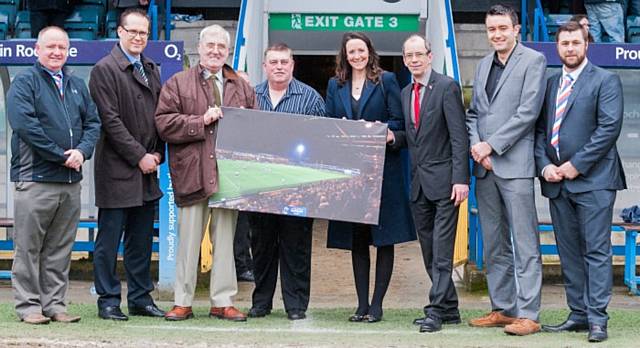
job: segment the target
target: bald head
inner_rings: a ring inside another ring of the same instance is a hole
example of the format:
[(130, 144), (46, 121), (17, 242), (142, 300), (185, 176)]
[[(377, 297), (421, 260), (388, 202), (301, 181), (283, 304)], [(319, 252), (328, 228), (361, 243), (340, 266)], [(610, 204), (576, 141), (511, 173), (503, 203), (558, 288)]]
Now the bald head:
[(69, 38), (67, 34), (63, 29), (53, 26), (42, 29), (39, 33), (35, 47), (39, 62), (47, 69), (56, 72), (62, 69), (67, 60), (69, 45)]

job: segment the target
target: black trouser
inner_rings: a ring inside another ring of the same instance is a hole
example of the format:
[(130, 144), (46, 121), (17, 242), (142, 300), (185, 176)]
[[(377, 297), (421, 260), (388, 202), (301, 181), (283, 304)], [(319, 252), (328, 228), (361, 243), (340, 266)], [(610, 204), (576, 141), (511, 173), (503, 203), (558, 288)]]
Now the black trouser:
[(50, 26), (56, 26), (64, 29), (64, 23), (69, 14), (69, 11), (59, 10), (40, 10), (38, 11), (30, 11), (31, 35), (32, 38), (37, 38), (40, 31), (44, 28)]
[(124, 265), (128, 288), (128, 306), (142, 307), (154, 303), (149, 293), (154, 289), (150, 271), (153, 235), (153, 228), (155, 207), (154, 202), (148, 202), (140, 207), (109, 209), (99, 209), (98, 224), (98, 232), (95, 244), (94, 257), (94, 275), (96, 292), (99, 296), (98, 307), (119, 306), (121, 301), (121, 286), (116, 271), (118, 248), (124, 233)]
[(250, 251), (250, 229), (248, 216), (252, 213), (243, 212), (239, 212), (236, 227), (236, 231), (234, 237), (234, 256), (236, 269), (236, 273), (239, 275), (253, 270), (252, 259)]
[(453, 257), (458, 215), (458, 209), (449, 198), (431, 201), (421, 191), (417, 200), (411, 204), (414, 220), (426, 270), (432, 282), (432, 286), (429, 293), (429, 300), (430, 304), (424, 307), (425, 316), (431, 315), (439, 317), (458, 316), (458, 298), (452, 278)]
[(286, 311), (306, 311), (309, 302), (312, 234), (313, 219), (278, 215), (256, 213), (251, 215), (249, 219), (252, 233), (251, 242), (254, 264), (255, 287), (252, 297), (253, 307), (263, 309), (271, 309), (277, 280), (279, 264), (284, 307)]

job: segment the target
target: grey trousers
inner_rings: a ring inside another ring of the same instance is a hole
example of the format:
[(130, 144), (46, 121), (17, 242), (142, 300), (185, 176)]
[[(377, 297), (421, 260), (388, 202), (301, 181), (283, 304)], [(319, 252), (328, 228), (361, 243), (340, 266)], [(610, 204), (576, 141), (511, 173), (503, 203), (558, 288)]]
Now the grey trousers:
[(542, 279), (542, 268), (540, 252), (540, 242), (537, 227), (537, 214), (535, 204), (533, 178), (513, 179), (503, 179), (498, 177), (491, 171), (483, 178), (476, 181), (476, 193), (484, 246), (484, 253), (488, 286), (493, 311), (499, 311), (510, 317), (525, 318), (538, 321), (540, 308), (540, 295)]
[(16, 312), (21, 319), (30, 314), (37, 313), (50, 317), (57, 313), (66, 312), (65, 299), (69, 281), (68, 277), (72, 250), (80, 214), (81, 187), (80, 183), (69, 184), (57, 183), (15, 182), (14, 187), (14, 259), (12, 269), (12, 283), (15, 299)]
[(212, 221), (208, 231), (213, 245), (213, 261), (210, 276), (210, 302), (212, 307), (225, 307), (233, 305), (233, 298), (238, 292), (233, 248), (234, 236), (236, 227), (238, 212), (234, 210), (208, 208), (208, 200), (188, 206), (179, 208), (178, 212), (179, 234), (178, 251), (176, 269), (176, 277), (174, 288), (175, 305), (187, 307), (192, 305), (196, 285), (201, 242), (210, 216)]

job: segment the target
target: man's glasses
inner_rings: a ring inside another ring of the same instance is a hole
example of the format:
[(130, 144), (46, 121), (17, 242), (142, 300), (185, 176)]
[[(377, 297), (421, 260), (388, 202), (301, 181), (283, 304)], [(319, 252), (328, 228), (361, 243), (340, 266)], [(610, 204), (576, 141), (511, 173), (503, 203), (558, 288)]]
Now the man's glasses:
[(144, 39), (148, 38), (149, 34), (149, 32), (144, 31), (130, 30), (124, 27), (121, 28), (126, 32), (127, 32), (129, 38), (133, 38), (132, 39), (139, 35), (142, 39)]

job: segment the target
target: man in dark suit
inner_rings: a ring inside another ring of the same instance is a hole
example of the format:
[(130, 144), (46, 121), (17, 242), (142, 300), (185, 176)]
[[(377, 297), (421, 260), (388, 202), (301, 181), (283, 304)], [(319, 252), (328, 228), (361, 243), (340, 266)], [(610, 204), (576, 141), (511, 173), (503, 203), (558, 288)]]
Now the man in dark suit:
[(540, 176), (542, 194), (549, 199), (551, 215), (562, 268), (568, 305), (571, 311), (567, 320), (559, 325), (542, 327), (546, 331), (552, 332), (569, 331), (589, 331), (588, 341), (599, 342), (607, 339), (607, 325), (608, 317), (606, 309), (611, 297), (612, 277), (612, 255), (610, 235), (613, 208), (617, 190), (626, 189), (624, 173), (616, 146), (623, 119), (623, 94), (619, 76), (591, 64), (586, 58), (588, 44), (586, 31), (573, 21), (559, 27), (556, 38), (558, 55), (563, 63), (562, 70), (547, 80), (545, 102), (537, 126), (535, 148), (536, 167)]
[(404, 63), (412, 75), (413, 84), (404, 88), (401, 95), (406, 131), (389, 132), (388, 140), (395, 147), (408, 145), (412, 167), (411, 192), (412, 210), (426, 269), (432, 282), (429, 296), (430, 304), (424, 308), (425, 317), (415, 321), (420, 327), (420, 332), (435, 332), (441, 330), (442, 323), (460, 324), (457, 295), (452, 278), (452, 264), (459, 206), (468, 197), (469, 169), (469, 145), (465, 123), (465, 116), (460, 87), (453, 79), (432, 71), (430, 45), (424, 37), (413, 35), (403, 43)]
[(155, 111), (161, 87), (159, 70), (155, 63), (142, 54), (148, 40), (150, 20), (143, 10), (131, 8), (122, 13), (118, 29), (119, 41), (108, 55), (98, 62), (91, 73), (90, 86), (91, 94), (97, 105), (102, 123), (102, 131), (96, 150), (95, 177), (95, 188), (96, 204), (99, 208), (98, 221), (99, 232), (96, 239), (94, 258), (94, 273), (98, 302), (99, 316), (104, 319), (127, 320), (127, 316), (120, 311), (121, 285), (116, 273), (117, 252), (124, 233), (124, 264), (128, 287), (128, 306), (130, 315), (164, 317), (164, 312), (156, 307), (150, 294), (154, 287), (150, 272), (154, 219), (156, 202), (162, 196), (156, 172), (163, 158), (164, 144), (159, 138), (155, 126)]

